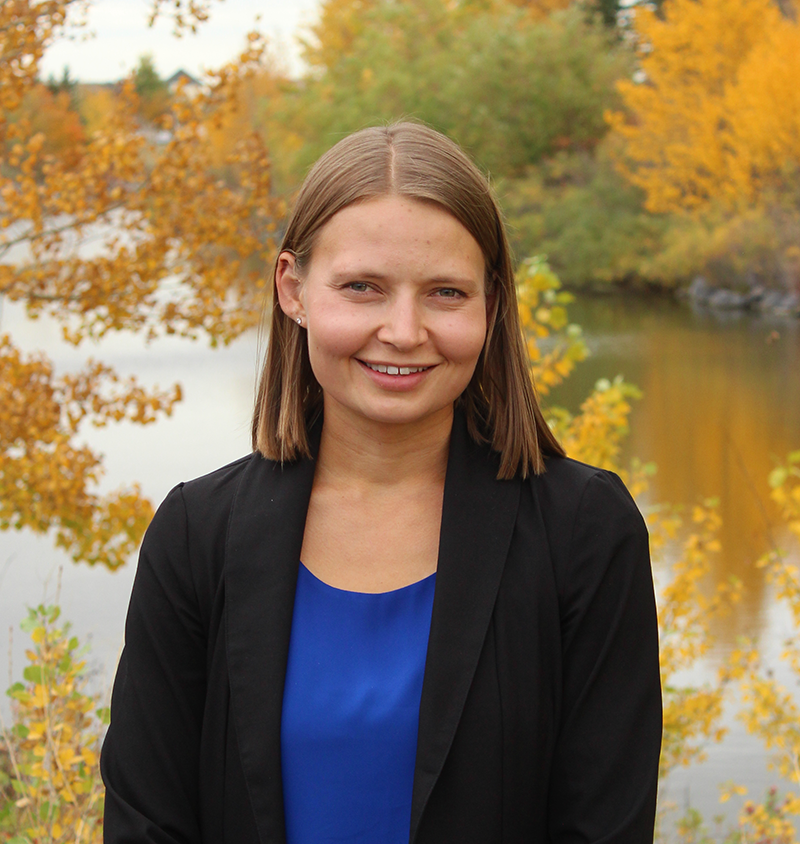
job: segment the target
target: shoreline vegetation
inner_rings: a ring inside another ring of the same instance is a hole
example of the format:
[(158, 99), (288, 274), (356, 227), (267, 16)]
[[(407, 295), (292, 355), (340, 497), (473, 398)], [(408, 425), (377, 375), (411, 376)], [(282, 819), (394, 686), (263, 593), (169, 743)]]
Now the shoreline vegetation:
[[(161, 80), (147, 55), (129, 78), (104, 86), (84, 86), (69, 78), (41, 80), (38, 65), (50, 41), (70, 34), (76, 1), (0, 5), (0, 297), (25, 305), (31, 318), (46, 313), (60, 322), (65, 342), (86, 347), (111, 332), (134, 332), (149, 339), (167, 335), (225, 345), (256, 324), (287, 208), (307, 166), (334, 140), (366, 124), (417, 118), (452, 136), (493, 176), (517, 255), (548, 255), (520, 261), (517, 282), (533, 377), (545, 397), (589, 354), (580, 330), (568, 318), (570, 290), (681, 293), (696, 307), (797, 317), (800, 271), (800, 24), (792, 0), (469, 0), (322, 0), (318, 19), (304, 35), (304, 76), (291, 79), (261, 33), (250, 33), (239, 58), (200, 79)], [(89, 429), (125, 421), (146, 426), (170, 414), (183, 397), (179, 383), (160, 390), (91, 358), (80, 371), (62, 373), (46, 355), (24, 353), (7, 333), (0, 335), (0, 527), (50, 535), (77, 565), (128, 566), (154, 510), (134, 480), (116, 491), (100, 492), (104, 457), (87, 443)], [(659, 593), (666, 728), (661, 773), (699, 761), (707, 744), (723, 739), (722, 706), (736, 688), (745, 725), (776, 757), (781, 776), (800, 785), (800, 710), (792, 694), (778, 685), (753, 643), (742, 642), (713, 681), (691, 686), (680, 678), (712, 648), (711, 620), (741, 600), (742, 582), (710, 583), (710, 562), (720, 550), (718, 504), (698, 500), (644, 507), (655, 559), (676, 540), (681, 548)], [(88, 689), (79, 643), (59, 621), (57, 607), (38, 607), (24, 623), (32, 641), (21, 682), (11, 686), (13, 723), (4, 727), (0, 766), (0, 830), (14, 844), (100, 842), (102, 798), (96, 764), (105, 711)], [(642, 501), (656, 467), (620, 458), (638, 388), (617, 377), (599, 380), (576, 412), (550, 407), (549, 420), (570, 456), (619, 472), (636, 498)], [(800, 798), (773, 793), (747, 800), (733, 783), (721, 797), (740, 799), (741, 811), (725, 835), (712, 835), (701, 817), (661, 814), (660, 841), (794, 844)], [(800, 451), (790, 451), (769, 476), (771, 495), (793, 544), (800, 540)], [(752, 560), (800, 629), (800, 584), (793, 545)], [(153, 15), (169, 15), (179, 33), (201, 26), (217, 1), (151, 0)], [(800, 678), (800, 633), (785, 646), (787, 669)], [(98, 247), (97, 227), (115, 232)]]

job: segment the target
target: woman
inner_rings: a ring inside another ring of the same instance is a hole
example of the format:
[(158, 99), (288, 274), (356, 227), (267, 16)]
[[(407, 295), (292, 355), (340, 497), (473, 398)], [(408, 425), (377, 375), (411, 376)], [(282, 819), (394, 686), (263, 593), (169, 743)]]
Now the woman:
[(301, 191), (275, 266), (272, 325), (253, 421), (254, 454), (170, 492), (146, 534), (136, 577), (103, 757), (107, 842), (460, 842), (652, 842), (661, 724), (656, 622), (646, 529), (633, 502), (617, 476), (567, 459), (542, 418), (530, 381), (516, 306), (511, 260), (501, 218), (486, 180), (454, 144), (423, 125), (401, 124), (360, 131), (337, 144), (314, 166)]

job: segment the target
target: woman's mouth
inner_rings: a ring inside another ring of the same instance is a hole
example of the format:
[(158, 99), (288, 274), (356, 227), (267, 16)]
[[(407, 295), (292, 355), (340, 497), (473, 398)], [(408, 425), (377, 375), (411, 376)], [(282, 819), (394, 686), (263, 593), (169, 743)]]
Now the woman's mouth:
[(376, 364), (360, 361), (365, 366), (375, 372), (396, 376), (405, 376), (428, 370), (432, 366), (401, 366), (385, 364)]

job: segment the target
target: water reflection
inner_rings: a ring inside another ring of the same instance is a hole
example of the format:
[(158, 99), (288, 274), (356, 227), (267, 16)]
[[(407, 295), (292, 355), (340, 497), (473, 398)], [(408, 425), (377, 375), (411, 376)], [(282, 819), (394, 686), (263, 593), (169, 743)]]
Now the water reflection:
[(766, 600), (762, 576), (754, 562), (773, 546), (792, 547), (789, 535), (780, 529), (778, 511), (769, 498), (767, 474), (791, 450), (800, 448), (800, 322), (752, 317), (718, 319), (709, 313), (695, 312), (671, 300), (581, 297), (570, 309), (570, 318), (582, 325), (593, 357), (547, 399), (575, 411), (597, 379), (621, 374), (642, 389), (644, 397), (634, 408), (624, 459), (636, 456), (659, 466), (646, 501), (690, 505), (704, 497), (718, 497), (723, 523), (721, 538), (724, 550), (714, 561), (713, 581), (734, 575), (744, 581), (744, 599), (734, 612), (717, 623), (718, 644), (724, 651), (739, 635), (756, 636), (764, 629)]

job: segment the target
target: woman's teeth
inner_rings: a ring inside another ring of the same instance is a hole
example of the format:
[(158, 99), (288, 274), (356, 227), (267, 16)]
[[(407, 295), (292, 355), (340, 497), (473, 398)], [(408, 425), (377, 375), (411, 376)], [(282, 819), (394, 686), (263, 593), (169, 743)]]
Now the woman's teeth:
[(366, 366), (376, 372), (392, 375), (407, 375), (423, 371), (431, 367), (426, 366), (420, 367), (400, 367), (388, 365), (382, 365), (365, 363)]

